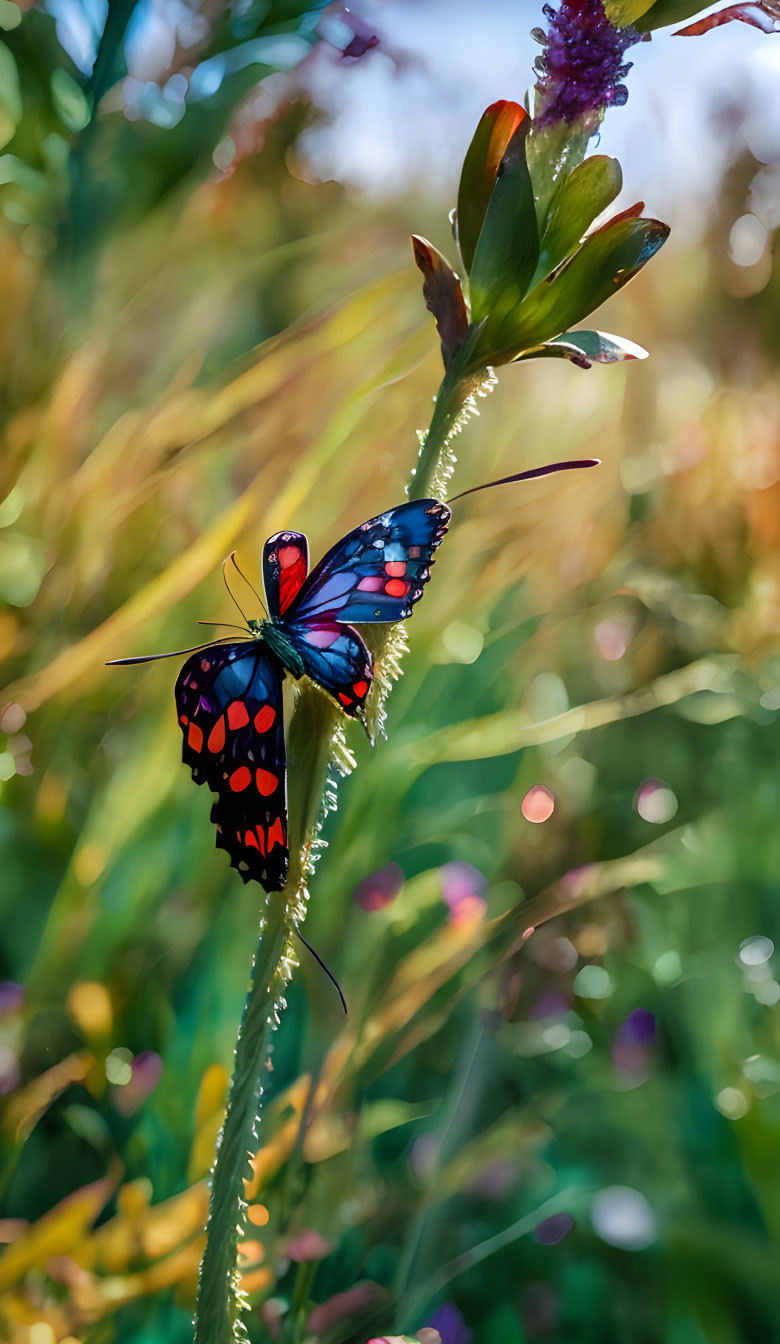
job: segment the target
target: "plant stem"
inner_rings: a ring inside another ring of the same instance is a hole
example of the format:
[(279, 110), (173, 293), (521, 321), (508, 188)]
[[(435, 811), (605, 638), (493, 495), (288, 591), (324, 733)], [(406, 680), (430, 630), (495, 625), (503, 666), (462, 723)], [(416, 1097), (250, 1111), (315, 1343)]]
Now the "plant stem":
[[(238, 1038), (226, 1113), (213, 1170), (206, 1247), (200, 1269), (195, 1325), (195, 1344), (232, 1344), (247, 1337), (240, 1315), (243, 1304), (236, 1265), (238, 1233), (243, 1215), (243, 1181), (250, 1175), (248, 1156), (254, 1142), (261, 1092), (260, 1080), (268, 1049), (268, 1030), (273, 1028), (284, 1005), (282, 995), (291, 970), (292, 949), (288, 946), (294, 925), (303, 921), (313, 845), (324, 809), (328, 808), (334, 752), (342, 755), (341, 770), (347, 770), (341, 740), (343, 715), (318, 689), (303, 682), (290, 729), (288, 747), (291, 789), (289, 826), (292, 870), (284, 891), (268, 896)], [(409, 497), (415, 499), (444, 494), (450, 471), (449, 442), (458, 428), (467, 403), (486, 375), (466, 375), (453, 364), (441, 383), (430, 427), (422, 443), (419, 461), (410, 481)], [(386, 647), (392, 635), (382, 626), (372, 650)], [(387, 676), (377, 691), (382, 699), (390, 688)]]
[(457, 429), (466, 402), (485, 376), (469, 378), (464, 376), (454, 360), (441, 383), (436, 399), (431, 423), (423, 442), (417, 467), (413, 471), (408, 489), (408, 497), (413, 500), (443, 493), (449, 474), (449, 443)]
[(249, 1158), (259, 1106), (261, 1072), (268, 1028), (286, 981), (285, 948), (290, 935), (287, 903), (276, 894), (269, 896), (252, 969), (252, 975), (237, 1042), (227, 1110), (213, 1171), (206, 1246), (200, 1270), (195, 1333), (196, 1344), (232, 1344), (238, 1336), (240, 1303), (236, 1280), (237, 1232), (244, 1202), (242, 1181), (250, 1175)]

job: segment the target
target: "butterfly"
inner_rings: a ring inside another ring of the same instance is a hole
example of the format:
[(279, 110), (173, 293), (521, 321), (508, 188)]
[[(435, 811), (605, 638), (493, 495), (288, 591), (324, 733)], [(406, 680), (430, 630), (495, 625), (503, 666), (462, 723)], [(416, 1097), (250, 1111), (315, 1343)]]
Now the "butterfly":
[[(432, 498), (404, 502), (358, 526), (335, 544), (310, 571), (307, 536), (294, 530), (275, 533), (265, 542), (261, 562), (267, 609), (265, 619), (246, 619), (246, 635), (240, 640), (226, 638), (176, 653), (112, 660), (111, 665), (125, 665), (189, 653), (175, 684), (176, 713), (183, 736), (182, 758), (197, 785), (207, 784), (216, 797), (211, 810), (219, 848), (225, 849), (244, 882), (256, 880), (269, 892), (283, 889), (289, 868), (286, 792), (286, 759), (282, 694), (284, 676), (311, 678), (349, 718), (362, 717), (374, 676), (371, 654), (355, 625), (390, 624), (409, 618), (430, 577), (434, 556), (447, 530), (452, 512), (449, 503)], [(572, 467), (596, 465), (591, 459), (542, 467), (468, 490), (459, 495)]]

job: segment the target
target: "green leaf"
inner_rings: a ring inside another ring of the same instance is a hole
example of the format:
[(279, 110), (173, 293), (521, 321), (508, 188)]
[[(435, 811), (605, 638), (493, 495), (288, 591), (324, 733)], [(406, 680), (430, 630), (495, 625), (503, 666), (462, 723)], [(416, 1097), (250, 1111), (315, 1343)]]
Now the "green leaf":
[(458, 194), (456, 217), (457, 240), (466, 272), (470, 272), (479, 236), (504, 154), (517, 128), (528, 119), (525, 109), (517, 103), (501, 100), (488, 107), (481, 119), (464, 159)]
[(551, 340), (587, 316), (631, 280), (663, 244), (670, 233), (668, 226), (658, 220), (630, 218), (624, 215), (588, 237), (576, 253), (556, 271), (537, 286), (498, 331), (483, 334), (476, 351), (489, 363), (509, 362), (522, 352)]
[(64, 123), (70, 130), (77, 131), (82, 130), (90, 120), (90, 107), (83, 90), (64, 68), (59, 67), (52, 72), (51, 81), (52, 101), (57, 112)]
[(469, 284), (472, 319), (476, 324), (487, 318), (486, 329), (498, 326), (518, 307), (525, 295), (537, 265), (539, 245), (534, 196), (525, 153), (525, 143), (529, 122), (519, 125), (508, 147), (490, 201), (476, 248)]
[(636, 24), (637, 20), (653, 6), (654, 0), (605, 0), (604, 6), (607, 17), (615, 27), (624, 28)]
[(631, 360), (647, 358), (648, 352), (641, 346), (625, 338), (594, 330), (572, 331), (525, 351), (519, 356), (517, 362), (533, 358), (547, 357), (568, 359), (582, 368), (589, 368), (594, 363), (609, 364)]
[(593, 221), (619, 194), (622, 184), (622, 172), (618, 161), (605, 155), (596, 155), (589, 158), (572, 171), (557, 194), (541, 242), (537, 275), (540, 279), (551, 271), (575, 250)]
[(640, 32), (644, 33), (681, 22), (700, 12), (704, 7), (700, 0), (656, 0), (652, 7), (648, 9), (636, 20), (635, 25)]
[(413, 234), (412, 241), (415, 261), (424, 276), (423, 294), (427, 308), (434, 316), (441, 341), (442, 354), (445, 368), (449, 366), (453, 355), (463, 344), (469, 333), (469, 322), (460, 281), (441, 253), (428, 240)]
[(19, 78), (15, 61), (11, 52), (4, 43), (0, 43), (0, 148), (6, 145), (14, 136), (22, 115), (22, 104)]

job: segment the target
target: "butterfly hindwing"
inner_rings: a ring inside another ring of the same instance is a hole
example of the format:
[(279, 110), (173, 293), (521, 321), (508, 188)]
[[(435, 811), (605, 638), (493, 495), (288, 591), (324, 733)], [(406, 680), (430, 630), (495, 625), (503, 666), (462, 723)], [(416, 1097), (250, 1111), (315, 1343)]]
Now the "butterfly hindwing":
[(309, 559), (308, 541), (304, 533), (285, 531), (273, 535), (264, 543), (262, 563), (263, 578), (270, 617), (276, 618), (283, 615), (297, 595), (307, 575)]
[(286, 763), (282, 701), (282, 670), (261, 642), (213, 645), (189, 658), (180, 671), (175, 692), (177, 711), (184, 738), (183, 757), (197, 783), (206, 783), (218, 796), (210, 814), (218, 829), (217, 846), (226, 849), (244, 881), (255, 878), (269, 891), (283, 887), (288, 865), (286, 799)]
[(289, 621), (285, 623), (285, 635), (303, 660), (306, 674), (333, 696), (344, 711), (354, 717), (363, 706), (373, 680), (372, 659), (364, 641), (358, 633), (349, 626), (332, 621)]
[(308, 575), (287, 610), (287, 619), (298, 624), (338, 622), (355, 623), (396, 622), (409, 616), (429, 577), (434, 553), (447, 529), (452, 510), (434, 498), (407, 502), (361, 525), (336, 544)]

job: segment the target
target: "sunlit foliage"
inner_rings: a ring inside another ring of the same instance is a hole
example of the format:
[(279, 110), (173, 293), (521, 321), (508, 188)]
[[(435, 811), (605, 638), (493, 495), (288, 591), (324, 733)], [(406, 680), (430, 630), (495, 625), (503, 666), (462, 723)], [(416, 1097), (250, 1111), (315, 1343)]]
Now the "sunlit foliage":
[[(643, 342), (651, 360), (589, 371), (552, 358), (509, 370), (459, 443), (459, 488), (557, 457), (601, 456), (602, 469), (464, 501), (412, 626), (412, 647), (388, 708), (388, 741), (376, 752), (354, 735), (359, 764), (326, 831), (306, 932), (346, 988), (349, 1019), (314, 963), (302, 962), (274, 1043), (240, 1260), (250, 1339), (345, 1344), (433, 1323), (446, 1343), (770, 1340), (777, 1330), (780, 973), (776, 970), (780, 708), (780, 400), (775, 378), (777, 284), (763, 255), (745, 268), (727, 250), (758, 168), (746, 155), (724, 182), (707, 244), (664, 253), (598, 320)], [(104, 658), (195, 643), (198, 618), (231, 620), (218, 562), (234, 545), (254, 577), (263, 538), (287, 524), (307, 530), (318, 553), (354, 524), (399, 500), (442, 363), (407, 245), (419, 203), (380, 207), (293, 174), (301, 102), (265, 122), (240, 162), (219, 167), (220, 128), (196, 170), (174, 128), (135, 121), (116, 128), (167, 169), (167, 187), (139, 197), (110, 146), (82, 140), (70, 85), (49, 80), (54, 21), (36, 12), (35, 42), (6, 32), (24, 97), (41, 94), (34, 117), (5, 145), (14, 184), (0, 229), (2, 454), (0, 646), (10, 687), (0, 723), (1, 1083), (3, 1184), (0, 1329), (14, 1344), (189, 1342), (211, 1167), (257, 923), (258, 894), (233, 879), (181, 763), (168, 664), (126, 676)], [(84, 160), (97, 155), (111, 221), (80, 205), (88, 230), (69, 238)]]

